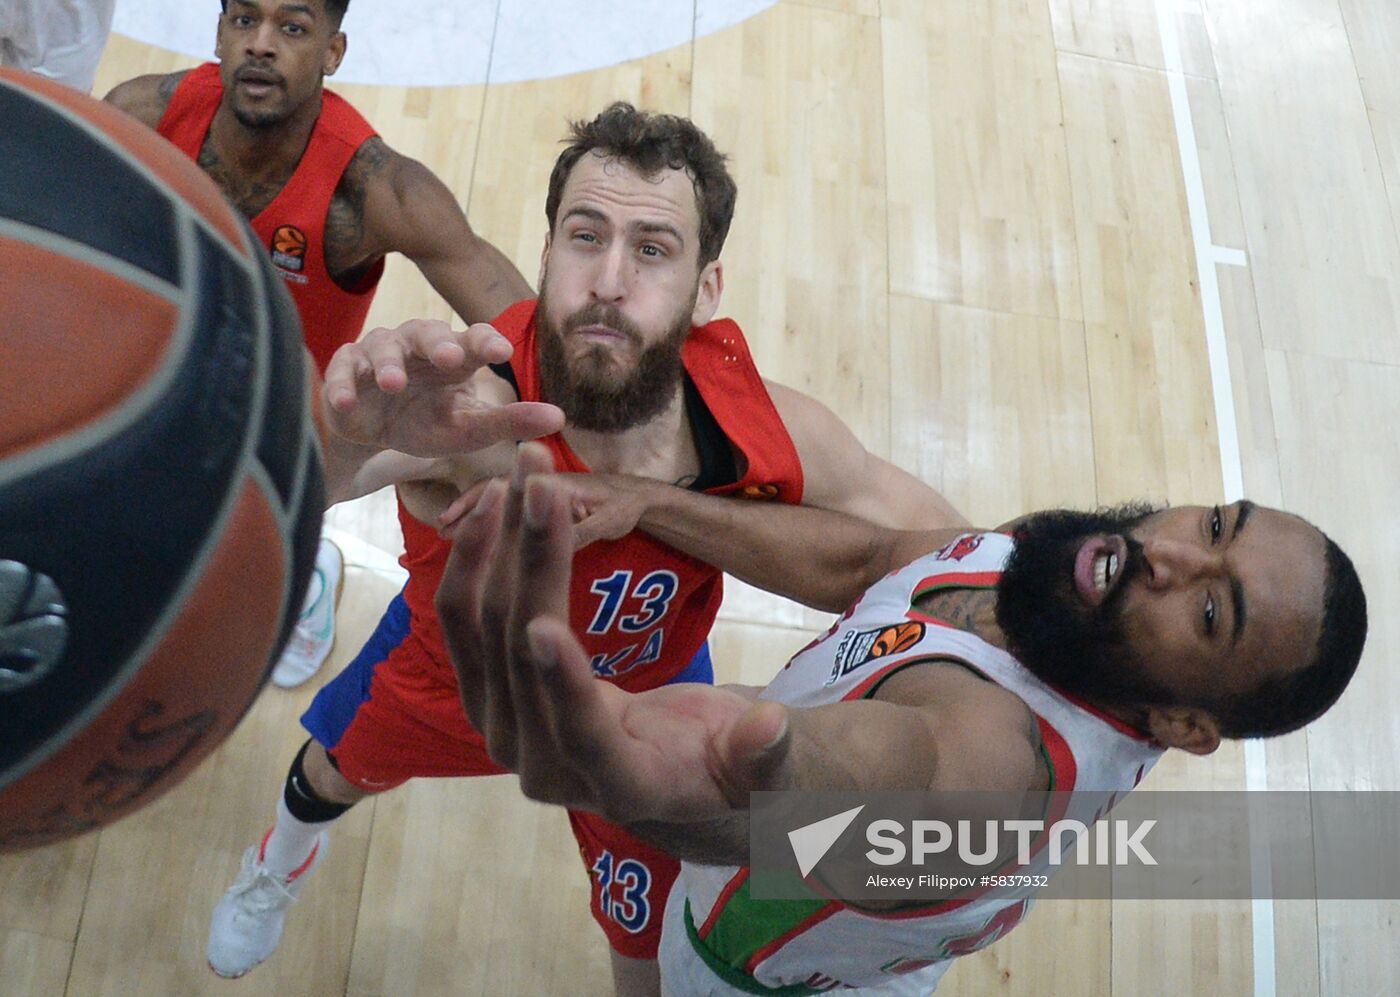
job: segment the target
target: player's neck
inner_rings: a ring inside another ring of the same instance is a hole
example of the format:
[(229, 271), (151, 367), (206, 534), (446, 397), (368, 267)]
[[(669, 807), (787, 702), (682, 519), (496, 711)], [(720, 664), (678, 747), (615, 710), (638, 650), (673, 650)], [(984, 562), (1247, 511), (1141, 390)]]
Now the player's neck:
[(321, 102), (319, 92), (315, 99), (307, 101), (286, 119), (275, 124), (259, 127), (251, 127), (239, 121), (226, 100), (218, 109), (211, 124), (209, 138), (220, 161), (243, 178), (250, 179), (290, 175), (301, 160), (321, 111)]
[(1007, 643), (1005, 636), (996, 621), (996, 590), (955, 586), (936, 590), (915, 600), (915, 609), (957, 629), (961, 629), (978, 637), (995, 647), (1006, 649)]
[(672, 399), (660, 413), (645, 422), (619, 432), (596, 432), (568, 424), (562, 433), (569, 446), (591, 470), (601, 473), (626, 474), (673, 482), (698, 472), (698, 456), (685, 409), (683, 388), (678, 384)]

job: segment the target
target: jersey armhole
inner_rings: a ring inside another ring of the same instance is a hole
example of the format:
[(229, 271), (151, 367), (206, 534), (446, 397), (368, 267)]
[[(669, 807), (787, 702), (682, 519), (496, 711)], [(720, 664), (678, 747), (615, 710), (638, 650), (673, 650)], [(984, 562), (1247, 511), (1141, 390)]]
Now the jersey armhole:
[(509, 360), (498, 363), (488, 365), (490, 370), (499, 377), (509, 383), (515, 394), (518, 400), (521, 396), (521, 394), (517, 377)]

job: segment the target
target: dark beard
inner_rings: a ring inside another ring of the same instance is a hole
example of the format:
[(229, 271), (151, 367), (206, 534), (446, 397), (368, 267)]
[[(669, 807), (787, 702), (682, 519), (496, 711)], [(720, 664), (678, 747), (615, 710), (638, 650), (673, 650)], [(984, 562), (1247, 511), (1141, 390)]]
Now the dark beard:
[[(1142, 547), (1127, 534), (1154, 510), (1145, 504), (1131, 504), (1090, 513), (1056, 509), (1032, 515), (1016, 530), (1016, 547), (1008, 560), (997, 587), (996, 620), (1017, 659), (1043, 681), (1064, 692), (1102, 706), (1131, 707), (1170, 702), (1172, 697), (1142, 676), (1136, 666), (1122, 626), (1121, 607), (1130, 581), (1146, 567)], [(1076, 556), (1086, 538), (1100, 534), (1118, 534), (1127, 541), (1128, 555), (1109, 596), (1097, 608), (1085, 605), (1074, 588), (1073, 576)]]
[(620, 378), (610, 375), (611, 360), (602, 348), (583, 354), (572, 367), (564, 345), (564, 336), (574, 329), (595, 324), (604, 325), (619, 332), (636, 346), (643, 342), (643, 334), (614, 307), (597, 303), (589, 304), (564, 320), (562, 328), (554, 327), (543, 304), (545, 289), (543, 281), (537, 323), (540, 373), (543, 399), (561, 408), (570, 424), (588, 431), (614, 433), (640, 425), (660, 414), (674, 400), (683, 375), (682, 348), (691, 328), (689, 319), (694, 306), (694, 298), (678, 315), (662, 340), (640, 349), (634, 368)]

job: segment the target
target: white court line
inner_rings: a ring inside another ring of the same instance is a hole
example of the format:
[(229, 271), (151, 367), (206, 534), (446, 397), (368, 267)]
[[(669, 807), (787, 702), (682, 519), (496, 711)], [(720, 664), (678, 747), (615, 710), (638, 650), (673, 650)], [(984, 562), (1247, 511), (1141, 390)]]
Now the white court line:
[(1243, 250), (1234, 248), (1212, 245), (1210, 248), (1213, 262), (1221, 264), (1247, 267), (1247, 257)]
[[(1156, 0), (1156, 9), (1184, 179), (1201, 296), (1212, 385), (1225, 501), (1234, 502), (1243, 497), (1242, 464), (1216, 263), (1245, 265), (1244, 252), (1215, 246), (1211, 238), (1204, 185), (1175, 18), (1177, 10), (1198, 11), (1171, 0)], [(1252, 900), (1254, 997), (1274, 997), (1276, 990), (1274, 906), (1270, 898)], [(1267, 789), (1267, 758), (1261, 740), (1247, 740), (1244, 745), (1246, 786), (1250, 792)], [(1269, 852), (1263, 839), (1251, 848), (1252, 879), (1257, 893), (1268, 892), (1257, 888), (1269, 882)]]

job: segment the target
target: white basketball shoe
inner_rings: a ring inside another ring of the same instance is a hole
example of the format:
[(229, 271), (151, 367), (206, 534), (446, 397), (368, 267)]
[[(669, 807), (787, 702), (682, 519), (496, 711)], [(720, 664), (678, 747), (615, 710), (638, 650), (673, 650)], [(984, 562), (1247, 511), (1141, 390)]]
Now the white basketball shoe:
[(335, 641), (336, 611), (343, 586), (343, 554), (335, 543), (322, 536), (319, 544), (315, 566), (307, 591), (303, 611), (271, 676), (273, 683), (283, 688), (292, 688), (309, 680), (319, 669), (331, 652)]
[(233, 886), (225, 893), (214, 910), (207, 949), (207, 960), (212, 971), (225, 979), (241, 977), (271, 956), (280, 943), (287, 910), (304, 887), (306, 877), (323, 861), (327, 846), (327, 834), (323, 831), (317, 835), (316, 843), (305, 862), (285, 878), (273, 874), (262, 862), (267, 835), (260, 844), (250, 847), (243, 856), (240, 874)]

